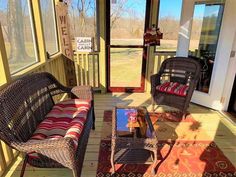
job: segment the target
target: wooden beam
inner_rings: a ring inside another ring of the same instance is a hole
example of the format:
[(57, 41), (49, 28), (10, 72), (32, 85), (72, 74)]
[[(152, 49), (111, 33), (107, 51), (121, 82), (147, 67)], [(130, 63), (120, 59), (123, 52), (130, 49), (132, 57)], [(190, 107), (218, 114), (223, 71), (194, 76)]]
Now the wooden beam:
[(98, 0), (97, 3), (98, 7), (99, 25), (100, 42), (100, 46), (99, 63), (99, 74), (100, 88), (102, 93), (105, 93), (107, 89), (106, 74), (107, 76), (106, 61), (106, 48), (105, 43), (106, 37), (105, 39), (106, 29), (106, 18), (105, 14), (106, 6), (105, 0)]
[(33, 17), (34, 21), (36, 36), (36, 41), (38, 49), (39, 61), (42, 62), (46, 62), (47, 58), (46, 51), (45, 41), (44, 37), (43, 26), (41, 12), (40, 1), (35, 1), (31, 0), (32, 9), (33, 13)]
[(59, 52), (62, 53), (62, 49), (61, 36), (59, 34), (59, 29), (57, 21), (56, 5), (56, 4), (60, 2), (60, 0), (54, 0), (54, 7), (55, 11), (56, 25), (57, 23), (56, 29), (58, 38)]
[(3, 34), (2, 31), (1, 22), (0, 24), (0, 85), (6, 84), (6, 83), (10, 82), (11, 78), (10, 72), (9, 65), (8, 61), (7, 56), (4, 40)]
[(1, 176), (4, 172), (7, 166), (6, 163), (5, 158), (2, 147), (1, 142), (0, 143), (0, 174)]
[[(148, 46), (147, 57), (147, 62), (146, 77), (145, 75), (146, 81), (146, 92), (150, 92), (151, 88), (150, 77), (153, 73), (154, 75), (155, 53), (155, 48), (154, 46), (150, 46), (149, 48)], [(150, 20), (149, 27), (153, 25), (151, 24), (156, 24), (154, 25), (158, 26), (158, 22), (159, 6), (159, 0), (152, 0), (151, 4), (150, 17), (151, 18)]]
[(5, 157), (5, 161), (8, 166), (12, 161), (14, 157), (12, 149), (6, 144), (3, 142), (1, 142), (2, 146), (1, 144), (3, 151), (3, 153)]

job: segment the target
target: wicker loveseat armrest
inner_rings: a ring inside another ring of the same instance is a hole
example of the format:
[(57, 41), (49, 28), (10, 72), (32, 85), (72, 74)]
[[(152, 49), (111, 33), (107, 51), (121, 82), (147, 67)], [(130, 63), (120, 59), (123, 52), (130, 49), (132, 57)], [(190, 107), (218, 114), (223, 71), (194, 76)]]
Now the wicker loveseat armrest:
[(55, 147), (57, 149), (67, 148), (72, 149), (74, 149), (74, 147), (73, 140), (70, 138), (60, 138), (56, 139), (48, 139), (33, 141), (22, 142), (18, 143), (14, 143), (14, 146), (19, 150), (26, 153), (35, 152), (42, 152), (45, 150), (53, 149), (51, 150), (55, 151)]
[(92, 87), (90, 86), (75, 86), (75, 88), (74, 86), (71, 90), (72, 95), (73, 93), (72, 98), (77, 98), (75, 97), (82, 99), (93, 100), (93, 94)]
[[(57, 162), (63, 166), (66, 167), (70, 168), (74, 165), (72, 164), (76, 164), (76, 155), (75, 157), (76, 150), (73, 143), (73, 140), (69, 138), (61, 138), (57, 139), (53, 139), (41, 140), (32, 142), (28, 141), (29, 142), (22, 143), (17, 146), (19, 146), (18, 149), (28, 154), (26, 159), (28, 159), (29, 156), (30, 158), (30, 154), (33, 153), (42, 154), (40, 155), (45, 156), (50, 159)], [(45, 162), (43, 163), (47, 163), (49, 162)]]

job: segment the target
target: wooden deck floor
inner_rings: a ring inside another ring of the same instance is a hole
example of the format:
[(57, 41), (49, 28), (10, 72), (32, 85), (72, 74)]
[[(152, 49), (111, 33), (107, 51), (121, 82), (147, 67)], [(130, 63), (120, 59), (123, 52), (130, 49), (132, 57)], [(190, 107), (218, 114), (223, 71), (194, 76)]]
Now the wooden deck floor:
[[(114, 105), (121, 104), (136, 106), (147, 106), (150, 111), (151, 107), (151, 102), (148, 94), (142, 93), (128, 94), (122, 93), (117, 94), (96, 94), (95, 97), (96, 128), (96, 130), (91, 132), (87, 149), (83, 168), (82, 173), (82, 177), (95, 177), (96, 173), (100, 139), (102, 129), (103, 119), (103, 114), (104, 110), (111, 110)], [(200, 141), (201, 140), (207, 137), (208, 140), (214, 140), (227, 157), (231, 160), (231, 161), (236, 167), (236, 127), (231, 124), (225, 117), (218, 112), (195, 105), (191, 104), (188, 110), (195, 119), (200, 122), (200, 130), (197, 137)], [(27, 166), (25, 177), (68, 177), (72, 176), (71, 170), (66, 169), (55, 169), (36, 168), (29, 166)], [(10, 170), (6, 176), (17, 177), (19, 176), (22, 163), (22, 159), (19, 157), (16, 162)], [(177, 136), (179, 137), (183, 135), (183, 133), (187, 134), (186, 129), (183, 125), (179, 124), (176, 128)], [(171, 108), (164, 108), (160, 107), (155, 111), (159, 111), (166, 110)], [(191, 139), (192, 137), (186, 136), (186, 138)], [(162, 138), (166, 138), (164, 134)]]

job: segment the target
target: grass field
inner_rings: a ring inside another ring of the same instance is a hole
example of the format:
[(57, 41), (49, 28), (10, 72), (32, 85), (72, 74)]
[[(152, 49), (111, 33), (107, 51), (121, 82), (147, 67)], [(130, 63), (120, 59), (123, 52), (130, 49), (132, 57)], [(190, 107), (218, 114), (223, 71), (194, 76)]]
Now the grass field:
[(111, 57), (110, 55), (111, 61), (110, 67), (111, 71), (111, 86), (114, 87), (138, 87), (140, 86), (141, 76), (142, 56), (143, 49), (135, 49), (129, 48), (131, 49), (125, 48), (112, 48), (110, 52), (111, 52)]
[[(110, 79), (110, 83), (112, 87), (140, 87), (141, 76), (142, 58), (142, 49), (126, 48), (112, 48), (110, 52), (111, 64), (110, 63), (111, 74)], [(177, 49), (177, 40), (161, 40), (161, 46), (158, 46), (156, 50), (159, 51), (176, 51)], [(138, 45), (142, 44), (142, 39), (129, 39), (131, 40), (123, 39), (116, 39), (111, 41), (111, 44), (116, 45)], [(197, 40), (195, 41), (191, 41), (190, 45), (191, 43), (190, 49), (195, 50), (198, 46), (198, 42)]]

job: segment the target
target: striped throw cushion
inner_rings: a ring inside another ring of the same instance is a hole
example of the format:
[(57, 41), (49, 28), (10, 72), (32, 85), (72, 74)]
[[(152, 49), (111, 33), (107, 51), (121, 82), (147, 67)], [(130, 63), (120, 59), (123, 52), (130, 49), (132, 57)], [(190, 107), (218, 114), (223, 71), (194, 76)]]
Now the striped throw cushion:
[(187, 95), (187, 90), (188, 92), (189, 87), (188, 85), (184, 85), (176, 82), (166, 82), (162, 84), (157, 86), (156, 89), (161, 92), (169, 93), (170, 94), (174, 94), (179, 96), (183, 96), (183, 97)]
[[(45, 120), (40, 123), (37, 128), (33, 135), (29, 141), (39, 141), (45, 139), (56, 139), (66, 137), (68, 137), (72, 139), (74, 143), (75, 149), (77, 148), (79, 139), (85, 123), (87, 116), (87, 114), (91, 106), (90, 102), (89, 100), (75, 99), (70, 99), (72, 100), (68, 100), (57, 103), (52, 109), (46, 116)], [(28, 155), (32, 158), (38, 158), (38, 154), (33, 152)]]

